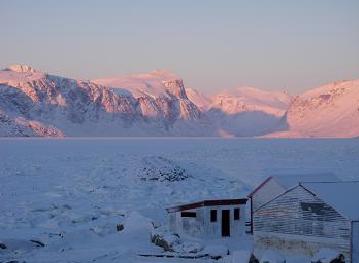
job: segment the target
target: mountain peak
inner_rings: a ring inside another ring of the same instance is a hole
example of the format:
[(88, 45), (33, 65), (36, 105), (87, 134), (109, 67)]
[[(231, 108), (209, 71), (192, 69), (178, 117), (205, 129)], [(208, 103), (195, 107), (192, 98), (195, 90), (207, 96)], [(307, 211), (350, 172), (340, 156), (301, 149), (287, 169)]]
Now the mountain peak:
[(163, 79), (169, 80), (176, 79), (180, 79), (180, 77), (174, 73), (168, 70), (164, 69), (158, 69), (148, 73), (154, 77), (156, 76)]
[(177, 79), (173, 80), (168, 80), (162, 81), (162, 83), (166, 88), (168, 92), (174, 96), (179, 97), (177, 98), (182, 98), (186, 99), (187, 97), (186, 92), (184, 86), (183, 80), (181, 79)]
[(13, 64), (6, 68), (5, 71), (10, 71), (20, 73), (33, 73), (40, 72), (38, 71), (32, 67), (28, 65), (22, 64)]

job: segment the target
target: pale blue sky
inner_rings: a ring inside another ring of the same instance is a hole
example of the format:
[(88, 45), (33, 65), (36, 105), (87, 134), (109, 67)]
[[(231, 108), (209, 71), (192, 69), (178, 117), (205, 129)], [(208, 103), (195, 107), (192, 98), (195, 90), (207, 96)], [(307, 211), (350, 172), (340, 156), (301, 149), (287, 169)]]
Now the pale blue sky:
[(250, 85), (267, 89), (287, 89), (294, 94), (317, 85), (334, 80), (359, 78), (359, 0), (272, 0), (252, 1), (228, 0), (137, 0), (119, 1), (63, 0), (59, 1), (43, 0), (0, 0), (0, 67), (16, 63), (24, 63), (49, 72), (79, 78), (88, 79), (161, 69), (173, 71), (184, 78), (185, 84), (201, 90), (210, 92), (239, 85)]

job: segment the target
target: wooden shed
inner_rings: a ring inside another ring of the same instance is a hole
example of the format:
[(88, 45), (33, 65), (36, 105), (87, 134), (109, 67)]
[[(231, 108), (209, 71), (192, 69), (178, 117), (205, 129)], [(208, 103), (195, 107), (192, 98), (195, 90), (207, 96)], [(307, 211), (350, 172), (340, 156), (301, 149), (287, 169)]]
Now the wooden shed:
[(251, 232), (253, 232), (253, 212), (257, 210), (260, 206), (271, 200), (280, 194), (302, 182), (336, 182), (341, 181), (334, 174), (330, 173), (320, 173), (310, 174), (281, 174), (270, 176), (263, 181), (260, 185), (251, 192), (248, 196), (250, 199), (251, 228)]
[(206, 238), (238, 237), (239, 237), (245, 234), (245, 206), (247, 199), (242, 197), (241, 199), (229, 199), (209, 200), (205, 200), (198, 202), (185, 204), (168, 208), (167, 211), (169, 215), (169, 227), (170, 231), (182, 235), (187, 235), (195, 237)]
[(264, 249), (271, 248), (311, 255), (323, 248), (332, 249), (345, 256), (346, 262), (359, 263), (359, 182), (313, 182), (309, 183), (301, 183), (263, 204), (255, 210), (253, 216), (254, 238), (256, 247)]

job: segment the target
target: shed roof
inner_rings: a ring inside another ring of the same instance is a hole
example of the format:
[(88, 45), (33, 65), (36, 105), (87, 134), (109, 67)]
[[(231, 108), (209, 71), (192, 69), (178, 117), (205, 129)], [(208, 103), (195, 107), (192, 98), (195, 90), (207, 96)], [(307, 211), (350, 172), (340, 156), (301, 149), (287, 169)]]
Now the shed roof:
[(349, 219), (353, 221), (359, 220), (359, 203), (358, 205), (359, 197), (359, 181), (348, 181), (344, 182), (317, 182), (303, 183), (301, 184), (304, 188), (308, 190), (330, 205), (335, 209), (341, 214)]
[(295, 186), (299, 183), (310, 182), (336, 182), (341, 181), (335, 174), (331, 173), (308, 173), (304, 174), (278, 174), (270, 176), (262, 183), (249, 194), (249, 197), (253, 196), (258, 191), (271, 180), (274, 180), (279, 184), (285, 189), (288, 189)]
[(228, 205), (245, 204), (247, 200), (247, 198), (241, 198), (239, 199), (226, 199), (208, 200), (204, 200), (197, 202), (180, 205), (176, 206), (170, 207), (166, 209), (168, 213), (183, 211), (194, 209), (199, 207), (208, 206), (213, 206)]

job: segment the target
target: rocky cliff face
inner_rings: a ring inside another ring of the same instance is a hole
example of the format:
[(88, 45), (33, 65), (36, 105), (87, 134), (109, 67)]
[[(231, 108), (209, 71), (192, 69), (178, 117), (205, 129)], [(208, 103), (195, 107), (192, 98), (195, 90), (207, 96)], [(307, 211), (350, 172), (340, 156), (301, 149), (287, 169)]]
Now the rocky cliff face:
[(163, 71), (156, 71), (148, 73), (89, 81), (81, 81), (47, 74), (25, 65), (15, 65), (0, 71), (0, 136), (176, 136), (225, 136), (248, 137), (258, 136), (281, 137), (359, 137), (359, 81), (350, 81), (336, 82), (314, 89), (294, 98), (283, 92), (264, 91), (249, 87), (235, 89), (222, 92), (211, 98), (206, 97), (196, 90), (186, 89), (182, 79), (171, 73)]
[(198, 120), (201, 116), (201, 110), (188, 98), (183, 80), (174, 75), (174, 74), (162, 71), (156, 71), (151, 73), (134, 75), (122, 77), (95, 80), (95, 83), (99, 83), (103, 85), (108, 86), (117, 94), (124, 94), (124, 90), (127, 97), (132, 97), (138, 101), (138, 105), (141, 113), (145, 119), (149, 119), (164, 120), (165, 126), (170, 126), (179, 120), (192, 121)]
[[(89, 127), (96, 128), (91, 135), (98, 136), (104, 135), (119, 136), (123, 135), (123, 128), (130, 127), (137, 123), (144, 125), (148, 122), (160, 128), (159, 135), (165, 130), (169, 130), (179, 120), (197, 120), (200, 116), (200, 111), (187, 97), (183, 82), (179, 79), (162, 81), (163, 89), (163, 96), (151, 96), (147, 94), (140, 96), (134, 96), (130, 93), (119, 92), (114, 88), (107, 87), (100, 84), (88, 81), (81, 81), (45, 74), (37, 71), (28, 66), (17, 65), (0, 72), (0, 108), (3, 113), (3, 123), (11, 123), (15, 130), (22, 130), (18, 120), (21, 118), (28, 121), (27, 126), (22, 122), (28, 128), (24, 129), (24, 135), (54, 136), (71, 135), (87, 136)], [(114, 130), (108, 133), (100, 126), (110, 127), (112, 123)], [(126, 131), (136, 135), (135, 127)], [(40, 132), (36, 128), (41, 124), (44, 131)], [(61, 132), (55, 132), (54, 127), (58, 128)], [(6, 134), (13, 134), (7, 129)], [(36, 131), (32, 134), (28, 129)], [(47, 127), (52, 129), (46, 132)]]

